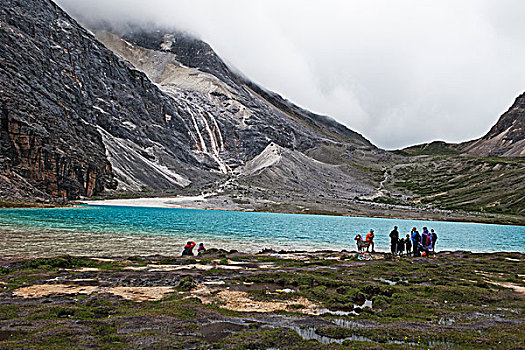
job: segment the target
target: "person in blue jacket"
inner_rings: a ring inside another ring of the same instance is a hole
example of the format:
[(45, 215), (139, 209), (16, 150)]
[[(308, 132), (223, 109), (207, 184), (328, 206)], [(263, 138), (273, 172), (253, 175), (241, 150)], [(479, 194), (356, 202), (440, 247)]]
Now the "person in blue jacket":
[(414, 226), (411, 233), (411, 237), (413, 249), (413, 256), (418, 257), (420, 256), (420, 250), (421, 236), (415, 227)]

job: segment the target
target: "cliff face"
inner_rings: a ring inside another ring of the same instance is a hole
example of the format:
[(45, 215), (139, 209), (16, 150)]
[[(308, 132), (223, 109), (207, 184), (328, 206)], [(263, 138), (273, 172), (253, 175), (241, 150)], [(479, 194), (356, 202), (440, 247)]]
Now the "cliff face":
[[(179, 117), (177, 104), (161, 92), (144, 75), (116, 56), (52, 2), (43, 0), (31, 2), (14, 0), (5, 0), (0, 10), (0, 41), (2, 45), (0, 52), (0, 89), (2, 164), (3, 172), (14, 172), (28, 181), (34, 188), (60, 198), (74, 198), (93, 195), (117, 186), (102, 135), (115, 139), (125, 139), (140, 149), (152, 148), (160, 139), (171, 147), (161, 150), (176, 168), (182, 161), (190, 171), (199, 164), (183, 145), (190, 143), (185, 121)], [(181, 186), (186, 182), (183, 174), (178, 178), (153, 170), (150, 175), (153, 183)], [(154, 163), (155, 154), (147, 156)]]
[(470, 154), (484, 156), (525, 156), (525, 93), (518, 97), (508, 111), (502, 115), (498, 121), (484, 137), (466, 144), (464, 151)]
[[(15, 172), (36, 188), (56, 197), (71, 198), (98, 193), (106, 187), (112, 187), (111, 167), (105, 156), (105, 149), (99, 134), (94, 127), (86, 123), (84, 119), (91, 117), (91, 108), (85, 84), (85, 77), (79, 75), (86, 51), (91, 50), (88, 44), (80, 51), (69, 39), (78, 39), (86, 35), (67, 20), (62, 11), (50, 3), (40, 6), (33, 6), (23, 1), (3, 1), (0, 15), (0, 39), (2, 43), (0, 76), (1, 140), (4, 172)], [(24, 197), (24, 191), (17, 193), (13, 191), (12, 197)]]

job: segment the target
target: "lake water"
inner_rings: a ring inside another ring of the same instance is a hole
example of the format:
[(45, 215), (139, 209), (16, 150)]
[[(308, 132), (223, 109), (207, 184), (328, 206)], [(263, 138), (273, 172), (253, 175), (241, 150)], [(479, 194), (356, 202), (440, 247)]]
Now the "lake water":
[(420, 232), (423, 226), (435, 229), (438, 235), (437, 250), (466, 250), (476, 252), (514, 251), (525, 252), (525, 227), (464, 223), (412, 220), (292, 214), (161, 208), (95, 206), (53, 209), (0, 209), (0, 256), (6, 257), (19, 256), (44, 256), (62, 254), (103, 256), (160, 254), (165, 255), (180, 254), (186, 241), (204, 242), (207, 248), (216, 247), (255, 253), (264, 248), (291, 250), (355, 250), (354, 238), (357, 233), (366, 234), (371, 227), (375, 230), (376, 251), (389, 251), (389, 233), (394, 225), (398, 226), (400, 234), (404, 237), (414, 225)]

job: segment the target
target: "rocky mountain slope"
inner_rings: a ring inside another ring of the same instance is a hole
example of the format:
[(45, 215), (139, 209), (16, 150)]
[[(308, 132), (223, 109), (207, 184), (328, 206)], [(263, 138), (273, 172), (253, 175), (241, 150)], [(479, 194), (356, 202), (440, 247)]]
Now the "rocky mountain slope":
[[(12, 173), (22, 177), (31, 187), (55, 197), (70, 198), (93, 195), (117, 187), (116, 179), (127, 185), (147, 186), (166, 187), (187, 185), (191, 178), (213, 178), (204, 160), (198, 158), (187, 146), (191, 141), (187, 120), (182, 115), (180, 105), (160, 91), (148, 78), (102, 45), (89, 33), (52, 2), (42, 0), (33, 2), (10, 0), (2, 2), (0, 17), (0, 39), (3, 48), (0, 52), (0, 86), (2, 158), (3, 174)], [(133, 166), (114, 169), (111, 162), (117, 156), (113, 149), (125, 146), (129, 153), (124, 155)], [(23, 197), (27, 193), (17, 186), (9, 186), (9, 195), (14, 198)], [(113, 148), (105, 147), (108, 139), (112, 140)]]
[(471, 142), (467, 143), (463, 146), (462, 151), (468, 154), (482, 156), (525, 156), (525, 93), (516, 98), (514, 103), (507, 112), (502, 115), (498, 121), (485, 136)]
[(424, 154), (428, 155), (459, 154), (487, 157), (492, 156), (515, 157), (521, 157), (525, 156), (525, 92), (517, 97), (515, 101), (508, 111), (504, 113), (486, 135), (474, 140), (457, 144), (453, 144), (439, 141), (408, 147), (398, 153), (409, 155), (419, 155)]
[[(383, 183), (387, 193), (405, 193), (412, 203), (425, 204), (444, 209), (473, 211), (487, 213), (505, 213), (525, 216), (525, 94), (521, 94), (506, 113), (502, 115), (498, 121), (485, 136), (475, 140), (458, 144), (452, 144), (439, 141), (410, 147), (396, 152), (407, 157), (403, 162), (393, 167)], [(392, 196), (388, 195), (383, 199), (392, 202)]]
[[(2, 4), (0, 16), (0, 39), (5, 49), (0, 51), (1, 107), (1, 144), (3, 197), (18, 199), (38, 197), (42, 199), (53, 197), (69, 199), (116, 191), (132, 192), (200, 188), (233, 180), (251, 182), (250, 178), (258, 178), (262, 189), (272, 188), (274, 183), (281, 181), (283, 174), (277, 171), (263, 171), (277, 164), (258, 165), (261, 171), (245, 172), (247, 162), (257, 162), (271, 144), (288, 154), (277, 163), (291, 175), (300, 174), (294, 181), (298, 184), (318, 176), (319, 169), (328, 169), (333, 178), (318, 178), (314, 189), (319, 192), (336, 178), (345, 182), (345, 197), (371, 193), (376, 185), (360, 162), (376, 164), (379, 159), (393, 157), (389, 153), (379, 150), (363, 137), (331, 119), (308, 112), (250, 82), (230, 70), (206, 43), (179, 33), (133, 31), (117, 34), (98, 30), (98, 37), (119, 56), (108, 49), (51, 1), (41, 0), (30, 3), (18, 0), (8, 0)], [(337, 164), (325, 164), (316, 151), (320, 148), (337, 152), (344, 148), (345, 154)]]

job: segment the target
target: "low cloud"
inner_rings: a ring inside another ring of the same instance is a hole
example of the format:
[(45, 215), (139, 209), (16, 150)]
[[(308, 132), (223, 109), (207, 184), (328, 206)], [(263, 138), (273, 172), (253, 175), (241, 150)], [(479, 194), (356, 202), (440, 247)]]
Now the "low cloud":
[(439, 139), (451, 142), (465, 141), (485, 134), (518, 95), (525, 90), (525, 49), (520, 39), (525, 30), (525, 23), (519, 14), (525, 13), (525, 3), (517, 0), (491, 1), (487, 0), (443, 1), (418, 0), (330, 1), (323, 2), (302, 0), (228, 1), (201, 0), (183, 1), (155, 0), (58, 0), (59, 5), (81, 21), (104, 20), (121, 26), (127, 23), (153, 24), (187, 31), (208, 42), (224, 60), (264, 87), (276, 91), (300, 106), (330, 116), (362, 134), (380, 147), (391, 149)]

